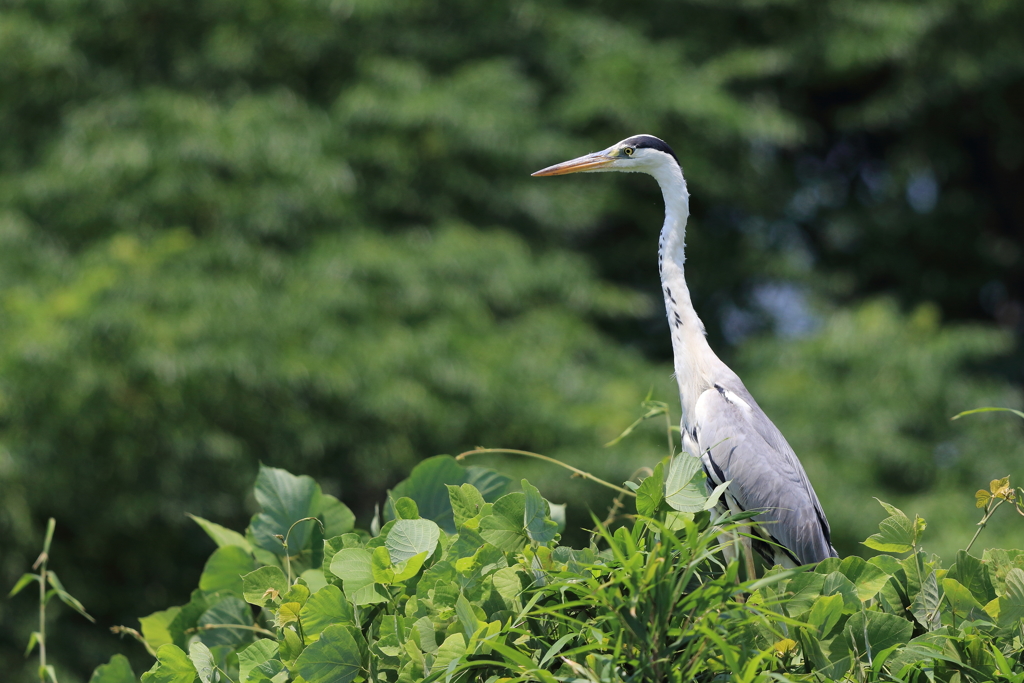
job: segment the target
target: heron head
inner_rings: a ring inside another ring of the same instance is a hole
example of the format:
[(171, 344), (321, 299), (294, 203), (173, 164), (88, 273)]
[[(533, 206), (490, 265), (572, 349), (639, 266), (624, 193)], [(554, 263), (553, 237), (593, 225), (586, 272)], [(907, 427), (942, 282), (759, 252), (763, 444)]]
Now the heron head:
[(641, 172), (653, 174), (668, 164), (672, 164), (678, 167), (678, 159), (670, 147), (663, 141), (651, 135), (642, 134), (630, 137), (604, 150), (576, 158), (535, 172), (532, 176), (550, 176), (581, 172), (603, 172), (608, 171)]

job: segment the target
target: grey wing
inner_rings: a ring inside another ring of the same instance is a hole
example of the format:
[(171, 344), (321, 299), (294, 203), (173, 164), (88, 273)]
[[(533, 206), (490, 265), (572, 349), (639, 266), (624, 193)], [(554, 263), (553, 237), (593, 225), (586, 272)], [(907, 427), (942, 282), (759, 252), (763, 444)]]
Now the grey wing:
[(837, 554), (830, 544), (830, 529), (817, 497), (797, 457), (782, 435), (737, 379), (716, 384), (701, 394), (695, 406), (694, 436), (710, 477), (719, 481), (732, 480), (728, 492), (743, 510), (765, 510), (755, 520), (762, 523), (760, 530), (787, 549), (797, 564), (812, 563)]

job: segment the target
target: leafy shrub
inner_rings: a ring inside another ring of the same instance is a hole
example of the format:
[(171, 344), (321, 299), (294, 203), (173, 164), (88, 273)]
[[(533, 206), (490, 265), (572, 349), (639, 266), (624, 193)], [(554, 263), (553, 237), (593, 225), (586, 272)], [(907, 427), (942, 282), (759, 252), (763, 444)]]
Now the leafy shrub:
[[(243, 535), (201, 518), (193, 518), (217, 544), (188, 603), (141, 618), (142, 629), (114, 628), (137, 638), (156, 660), (141, 683), (294, 681), (317, 683), (361, 681), (534, 681), (849, 680), (962, 681), (1024, 678), (1024, 550), (988, 550), (979, 558), (960, 550), (949, 567), (919, 547), (926, 522), (883, 502), (888, 515), (864, 545), (884, 553), (872, 558), (830, 558), (813, 567), (768, 570), (762, 578), (740, 582), (738, 561), (724, 562), (723, 549), (735, 540), (751, 513), (713, 520), (710, 513), (722, 488), (707, 496), (697, 460), (686, 456), (667, 459), (634, 489), (638, 514), (614, 530), (595, 519), (590, 545), (578, 549), (559, 545), (562, 513), (524, 479), (520, 491), (510, 491), (511, 478), (491, 469), (464, 466), (449, 456), (423, 461), (392, 492), (372, 534), (355, 528), (352, 512), (309, 478), (262, 466), (254, 490), (260, 508)], [(1023, 492), (1002, 478), (976, 496), (987, 520), (998, 506), (1010, 501), (1024, 515)], [(128, 683), (136, 680), (126, 659), (119, 655), (95, 672), (92, 683)]]

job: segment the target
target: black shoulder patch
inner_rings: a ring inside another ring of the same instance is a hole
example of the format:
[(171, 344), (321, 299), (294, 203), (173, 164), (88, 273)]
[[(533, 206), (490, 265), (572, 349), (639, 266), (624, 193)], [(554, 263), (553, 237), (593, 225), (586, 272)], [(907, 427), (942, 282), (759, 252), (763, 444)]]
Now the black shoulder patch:
[(675, 159), (677, 164), (679, 163), (678, 158), (670, 146), (660, 139), (650, 135), (636, 135), (625, 140), (620, 144), (626, 144), (636, 148), (651, 148), (669, 154)]

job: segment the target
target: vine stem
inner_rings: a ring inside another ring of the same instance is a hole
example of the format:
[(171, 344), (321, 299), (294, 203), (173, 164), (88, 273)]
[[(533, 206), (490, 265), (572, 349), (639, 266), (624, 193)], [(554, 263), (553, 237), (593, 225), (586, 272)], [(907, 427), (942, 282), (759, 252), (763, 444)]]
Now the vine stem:
[(990, 503), (991, 508), (987, 510), (981, 521), (978, 524), (978, 528), (976, 532), (964, 552), (968, 552), (975, 542), (986, 525), (988, 521), (997, 508), (1006, 500), (1002, 498), (991, 497), (990, 501), (998, 501), (993, 504)]
[(458, 462), (473, 455), (488, 454), (505, 454), (520, 455), (542, 460), (562, 467), (571, 471), (578, 476), (629, 496), (636, 497), (635, 493), (625, 488), (613, 484), (591, 474), (567, 464), (549, 456), (522, 450), (495, 448), (479, 448), (464, 452), (455, 457)]

